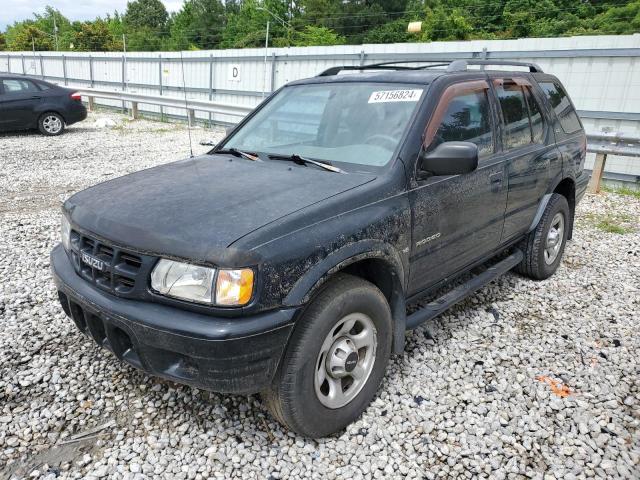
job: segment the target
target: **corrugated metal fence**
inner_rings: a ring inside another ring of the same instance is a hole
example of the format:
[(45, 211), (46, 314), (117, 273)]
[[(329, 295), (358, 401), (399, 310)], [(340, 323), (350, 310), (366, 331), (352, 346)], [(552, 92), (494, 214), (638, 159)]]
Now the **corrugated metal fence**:
[[(290, 81), (315, 75), (327, 68), (337, 65), (358, 65), (368, 63), (414, 59), (425, 60), (468, 58), (504, 59), (536, 62), (545, 70), (558, 76), (567, 88), (578, 109), (588, 132), (617, 132), (634, 137), (640, 136), (640, 34), (625, 36), (587, 36), (559, 38), (405, 44), (291, 48), (255, 49), (183, 52), (183, 58), (176, 52), (95, 53), (25, 52), (0, 53), (0, 71), (36, 76), (68, 86), (104, 88), (154, 95), (181, 96), (183, 87), (183, 65), (186, 91), (189, 98), (253, 107), (269, 92)], [(639, 161), (626, 157), (611, 157), (607, 164), (609, 176), (628, 179), (640, 175)], [(210, 120), (222, 122), (236, 122), (237, 118), (219, 115)], [(184, 110), (167, 108), (161, 113), (169, 115), (184, 115)], [(140, 106), (141, 110), (160, 114), (160, 107)], [(106, 105), (118, 106), (117, 100), (102, 100)]]

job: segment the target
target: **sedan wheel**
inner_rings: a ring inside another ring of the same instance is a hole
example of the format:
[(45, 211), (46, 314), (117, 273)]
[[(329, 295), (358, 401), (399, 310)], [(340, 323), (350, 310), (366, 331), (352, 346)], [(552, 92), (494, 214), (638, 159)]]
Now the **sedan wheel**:
[(50, 136), (55, 136), (61, 134), (64, 129), (64, 121), (61, 116), (56, 113), (50, 112), (52, 113), (47, 113), (42, 116), (39, 121), (39, 129), (42, 134)]

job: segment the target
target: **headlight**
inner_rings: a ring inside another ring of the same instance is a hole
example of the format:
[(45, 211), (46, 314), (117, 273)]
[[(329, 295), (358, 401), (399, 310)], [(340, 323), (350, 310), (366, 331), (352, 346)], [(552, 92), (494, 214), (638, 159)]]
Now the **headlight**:
[(65, 249), (68, 250), (70, 249), (70, 241), (71, 227), (67, 218), (63, 213), (61, 220), (61, 241)]
[(161, 259), (155, 267), (151, 275), (151, 285), (153, 289), (162, 295), (200, 303), (213, 304), (224, 306), (241, 306), (247, 304), (251, 299), (253, 292), (254, 275), (252, 269), (224, 270), (219, 270), (214, 291), (214, 280), (216, 276), (216, 269), (188, 264), (165, 259)]
[(215, 269), (162, 259), (161, 259), (155, 267), (151, 275), (151, 284), (153, 289), (163, 295), (201, 303), (213, 304), (213, 292), (212, 292)]
[(241, 269), (237, 270), (219, 270), (216, 286), (216, 304), (227, 306), (238, 306), (247, 304), (250, 300), (253, 292), (254, 276), (253, 270), (249, 269)]

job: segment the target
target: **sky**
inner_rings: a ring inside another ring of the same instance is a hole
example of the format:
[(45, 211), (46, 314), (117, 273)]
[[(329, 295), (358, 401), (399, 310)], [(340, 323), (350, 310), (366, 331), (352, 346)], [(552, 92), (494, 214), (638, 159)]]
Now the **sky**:
[[(8, 25), (12, 24), (17, 20), (22, 20), (33, 17), (33, 12), (43, 13), (46, 5), (49, 5), (57, 9), (65, 16), (71, 20), (82, 20), (93, 19), (97, 16), (103, 16), (108, 13), (112, 13), (116, 10), (122, 14), (126, 9), (127, 0), (0, 0), (0, 31), (4, 31)], [(161, 0), (165, 5), (169, 12), (178, 11), (184, 0)]]

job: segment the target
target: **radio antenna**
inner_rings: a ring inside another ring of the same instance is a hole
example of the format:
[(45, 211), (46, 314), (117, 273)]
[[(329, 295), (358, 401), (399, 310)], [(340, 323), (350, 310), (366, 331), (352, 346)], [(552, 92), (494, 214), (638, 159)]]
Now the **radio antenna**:
[(191, 129), (191, 120), (192, 120), (190, 112), (188, 106), (185, 77), (184, 64), (183, 53), (184, 52), (180, 51), (181, 65), (182, 75), (182, 79), (184, 99), (185, 106), (187, 117), (188, 135), (189, 139), (190, 157), (192, 158), (194, 157), (193, 152), (192, 140)]

